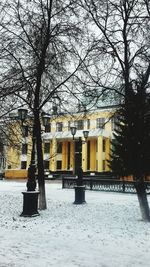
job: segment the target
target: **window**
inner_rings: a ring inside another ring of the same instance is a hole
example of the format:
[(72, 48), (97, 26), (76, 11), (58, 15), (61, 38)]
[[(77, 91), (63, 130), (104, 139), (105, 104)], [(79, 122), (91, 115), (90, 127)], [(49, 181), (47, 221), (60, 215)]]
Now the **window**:
[(58, 122), (57, 124), (56, 122), (56, 130), (57, 132), (61, 132), (62, 131), (63, 123), (62, 122)]
[(50, 143), (48, 142), (49, 143), (44, 143), (44, 153), (49, 154), (50, 154)]
[(21, 161), (21, 169), (26, 169), (27, 166), (27, 162), (25, 161)]
[(87, 129), (90, 129), (90, 119), (87, 119)]
[(96, 121), (96, 128), (99, 128), (104, 129), (105, 123), (105, 118), (97, 118)]
[(22, 129), (22, 133), (23, 137), (28, 137), (28, 126), (23, 126)]
[(44, 169), (49, 170), (49, 161), (48, 160), (44, 160)]
[(84, 128), (84, 121), (82, 120), (77, 120), (79, 121), (75, 121), (75, 126), (77, 129), (78, 130), (83, 130)]
[(62, 142), (57, 142), (57, 153), (62, 153)]
[(68, 121), (68, 131), (70, 131), (71, 123), (72, 122)]
[(51, 123), (48, 123), (45, 127), (45, 132), (48, 133), (46, 132), (51, 132)]
[(57, 170), (61, 170), (62, 168), (62, 161), (57, 161)]
[(117, 116), (114, 116), (111, 121), (112, 127), (112, 131), (118, 130), (119, 126), (119, 121)]
[(27, 154), (27, 150), (28, 146), (27, 144), (22, 144), (22, 154), (26, 155)]

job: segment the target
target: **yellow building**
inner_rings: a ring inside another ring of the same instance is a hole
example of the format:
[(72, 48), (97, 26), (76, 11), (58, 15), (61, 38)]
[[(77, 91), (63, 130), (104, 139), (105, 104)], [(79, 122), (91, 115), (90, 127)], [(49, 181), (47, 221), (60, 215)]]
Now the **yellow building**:
[[(42, 134), (43, 142), (43, 150), (44, 164), (45, 170), (53, 172), (74, 172), (81, 164), (84, 172), (96, 172), (109, 171), (109, 169), (107, 161), (109, 158), (111, 144), (110, 142), (113, 136), (114, 124), (114, 119), (113, 115), (115, 111), (115, 107), (104, 107), (100, 109), (94, 110), (87, 113), (77, 113), (72, 116), (70, 115), (62, 115), (58, 117), (54, 116), (50, 117), (49, 122), (45, 130), (45, 133)], [(30, 160), (31, 144), (31, 140), (28, 134), (27, 125), (25, 135), (21, 142), (22, 150), (11, 148), (9, 148), (7, 152), (7, 169), (16, 170), (24, 170), (28, 168)], [(77, 130), (73, 141), (73, 137), (70, 130), (71, 126), (76, 126)], [(85, 143), (83, 135), (83, 131), (89, 131), (88, 138)], [(82, 145), (79, 140), (82, 139)], [(7, 177), (7, 170), (6, 175)]]
[(30, 128), (26, 125), (21, 127), (21, 123), (18, 121), (13, 121), (9, 126), (8, 131), (8, 135), (9, 137), (7, 141), (7, 147), (5, 155), (6, 160), (5, 177), (8, 178), (26, 178), (27, 176), (27, 169), (30, 163), (31, 153), (31, 147), (32, 149), (31, 142), (31, 136), (29, 133), (28, 128)]
[[(44, 155), (44, 161), (45, 169), (49, 170), (53, 172), (64, 171), (75, 171), (81, 164), (84, 172), (97, 172), (108, 171), (109, 169), (107, 161), (109, 159), (110, 149), (110, 142), (112, 138), (114, 125), (114, 118), (112, 117), (114, 113), (114, 108), (105, 108), (107, 107), (89, 112), (85, 114), (83, 113), (78, 113), (73, 116), (60, 116), (57, 118), (52, 118), (50, 121), (49, 127), (47, 127), (46, 131), (43, 135)], [(74, 140), (70, 129), (74, 125), (77, 129)], [(89, 131), (88, 138), (85, 143), (83, 135), (83, 131)], [(79, 137), (82, 139), (82, 145), (80, 145)]]

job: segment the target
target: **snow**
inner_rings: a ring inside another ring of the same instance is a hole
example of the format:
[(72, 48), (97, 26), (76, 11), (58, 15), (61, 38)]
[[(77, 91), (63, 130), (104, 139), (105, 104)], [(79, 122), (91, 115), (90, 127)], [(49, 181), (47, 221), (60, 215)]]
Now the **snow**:
[(26, 187), (24, 182), (8, 181), (2, 180), (0, 184), (0, 267), (82, 267), (148, 267), (150, 263), (150, 255), (149, 251), (150, 243), (150, 238), (149, 223), (142, 222), (136, 195), (88, 191), (85, 192), (85, 198), (87, 203), (83, 205), (74, 205), (74, 189), (61, 189), (61, 183), (46, 183), (47, 204), (48, 208), (44, 211), (40, 211), (40, 216), (32, 218), (19, 217), (22, 211), (23, 197), (21, 193)]

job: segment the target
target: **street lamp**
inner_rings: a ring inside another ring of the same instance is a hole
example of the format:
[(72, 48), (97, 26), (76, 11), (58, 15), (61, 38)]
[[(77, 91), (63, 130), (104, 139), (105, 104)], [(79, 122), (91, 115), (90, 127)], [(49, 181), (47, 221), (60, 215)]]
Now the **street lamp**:
[[(38, 210), (37, 212), (38, 204), (38, 199), (39, 191), (36, 191), (36, 179), (35, 175), (36, 171), (35, 162), (35, 150), (36, 140), (35, 135), (34, 124), (33, 126), (32, 144), (31, 159), (30, 164), (28, 169), (27, 182), (27, 190), (26, 192), (22, 192), (23, 196), (23, 211), (21, 214), (21, 216), (27, 217), (38, 216), (39, 214)], [(22, 126), (27, 117), (28, 111), (28, 110), (21, 108), (22, 109), (18, 109), (18, 119), (22, 121), (21, 122)]]
[(76, 133), (77, 129), (75, 126), (71, 126), (73, 127), (70, 127), (71, 133), (73, 137), (73, 141), (74, 139), (74, 137)]
[(86, 141), (87, 141), (89, 133), (89, 131), (88, 130), (84, 130), (83, 133), (85, 140)]
[[(72, 136), (73, 136), (73, 140), (75, 140), (74, 136), (75, 136), (77, 129), (75, 126), (71, 126), (70, 128)], [(83, 135), (86, 142), (89, 134), (89, 131), (88, 130), (84, 130), (83, 133)], [(80, 137), (79, 140), (81, 139)], [(84, 142), (84, 141), (83, 140), (83, 142)]]
[(48, 124), (50, 117), (45, 113), (43, 113), (42, 116), (42, 122), (44, 127), (46, 127)]
[[(79, 144), (79, 157), (80, 161), (78, 165), (79, 165), (76, 173), (77, 175), (77, 185), (73, 188), (75, 188), (75, 199), (74, 204), (81, 204), (85, 203), (85, 186), (83, 186), (83, 173), (81, 159), (81, 151), (82, 143), (88, 142), (87, 141), (89, 133), (89, 131), (84, 129), (83, 134), (85, 141), (82, 141), (82, 140), (80, 136), (78, 140)], [(71, 126), (73, 127), (70, 127), (71, 133), (73, 137), (73, 140), (75, 140), (74, 136), (75, 136), (77, 129), (75, 126)], [(75, 157), (74, 159), (74, 166), (75, 164)]]
[[(83, 133), (83, 134), (85, 141), (82, 141), (81, 137), (78, 138), (80, 139), (75, 139), (75, 135), (77, 131), (77, 128), (75, 126), (71, 126), (73, 127), (70, 127), (71, 133), (73, 137), (73, 141), (74, 140), (79, 142), (79, 162), (77, 171), (76, 175), (77, 174), (79, 178), (79, 173), (81, 173), (82, 166), (81, 165), (81, 153), (82, 143), (88, 142), (87, 141), (89, 133), (89, 132), (88, 130), (84, 130)], [(75, 167), (75, 163), (74, 161), (74, 165)]]

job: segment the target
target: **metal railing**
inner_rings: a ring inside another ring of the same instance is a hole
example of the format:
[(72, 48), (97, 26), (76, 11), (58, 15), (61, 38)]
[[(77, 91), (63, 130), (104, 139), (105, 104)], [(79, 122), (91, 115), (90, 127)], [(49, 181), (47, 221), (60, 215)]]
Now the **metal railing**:
[[(85, 189), (88, 190), (102, 191), (109, 192), (113, 192), (132, 193), (136, 193), (135, 184), (137, 183), (134, 181), (125, 181), (114, 179), (104, 179), (92, 177), (83, 177), (83, 185), (85, 185)], [(62, 188), (64, 188), (73, 189), (76, 184), (77, 178), (76, 178), (72, 176), (65, 177), (67, 176), (63, 176), (62, 179)], [(145, 183), (146, 189), (147, 194), (150, 194), (150, 182), (146, 181)]]

